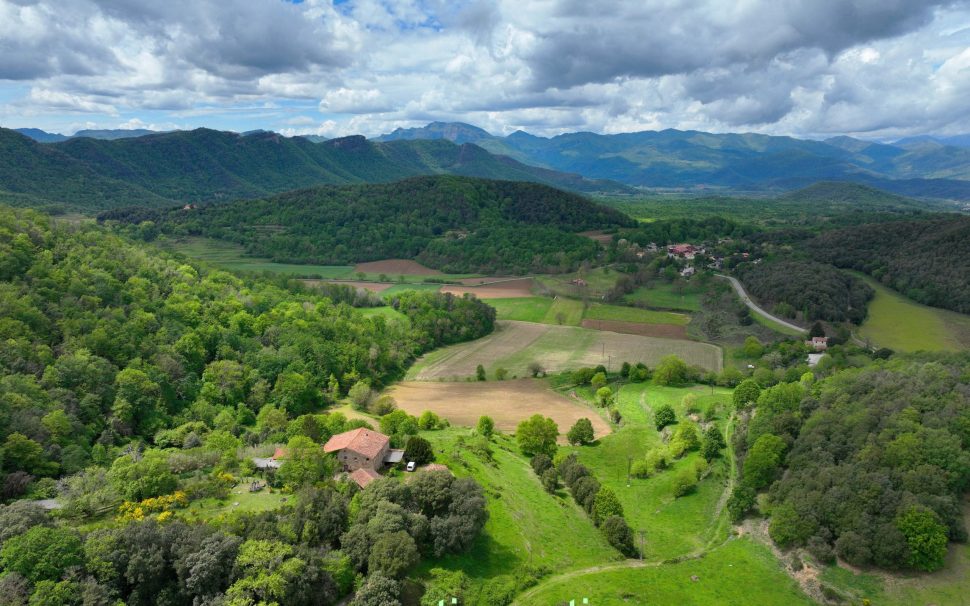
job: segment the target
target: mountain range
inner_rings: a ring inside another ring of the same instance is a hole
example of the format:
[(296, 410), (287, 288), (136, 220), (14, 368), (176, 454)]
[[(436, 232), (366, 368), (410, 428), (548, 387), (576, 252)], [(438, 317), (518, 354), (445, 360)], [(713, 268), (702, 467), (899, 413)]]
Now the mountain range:
[(302, 137), (287, 137), (263, 130), (248, 135), (205, 129), (169, 132), (129, 138), (101, 139), (82, 137), (51, 143), (40, 143), (14, 130), (0, 129), (0, 199), (16, 204), (55, 205), (76, 210), (99, 210), (135, 205), (160, 207), (192, 202), (261, 197), (285, 191), (318, 185), (392, 181), (419, 175), (448, 174), (506, 180), (535, 182), (576, 191), (630, 192), (630, 188), (621, 184), (586, 179), (579, 175), (525, 165), (513, 159), (493, 154), (473, 144), (456, 144), (444, 139), (386, 142), (369, 141), (360, 135), (314, 143)]
[(864, 183), (902, 195), (970, 200), (970, 148), (966, 147), (968, 137), (907, 139), (891, 145), (843, 136), (821, 141), (755, 134), (719, 134), (671, 129), (607, 135), (587, 132), (568, 133), (549, 138), (518, 131), (502, 138), (470, 124), (434, 122), (420, 128), (400, 129), (374, 139), (378, 141), (445, 139), (460, 143), (472, 143), (492, 152), (530, 164), (555, 170), (579, 173), (589, 178), (614, 180), (631, 186), (655, 188), (718, 188), (738, 191), (791, 190), (822, 180)]

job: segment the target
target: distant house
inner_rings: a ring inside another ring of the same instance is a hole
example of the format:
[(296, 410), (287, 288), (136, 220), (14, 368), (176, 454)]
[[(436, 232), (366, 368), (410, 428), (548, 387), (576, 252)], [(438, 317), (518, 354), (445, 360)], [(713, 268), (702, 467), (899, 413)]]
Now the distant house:
[(698, 250), (694, 245), (684, 243), (686, 244), (679, 244), (668, 246), (667, 250), (668, 252), (668, 257), (680, 257), (688, 260), (693, 259)]
[(697, 272), (693, 266), (688, 266), (681, 270), (680, 275), (683, 277), (688, 278), (694, 275)]
[(812, 339), (805, 342), (806, 345), (812, 348), (816, 351), (823, 351), (827, 350), (828, 342), (828, 338), (823, 336), (821, 337), (815, 336), (817, 337), (812, 337)]
[(588, 285), (586, 280), (585, 280), (581, 278), (577, 278), (570, 281), (569, 284), (576, 286), (585, 287)]
[(272, 456), (267, 458), (255, 457), (252, 458), (255, 468), (260, 470), (277, 469), (281, 467), (286, 456), (286, 450), (280, 447), (277, 447)]
[(362, 488), (364, 488), (375, 480), (381, 478), (380, 474), (373, 470), (366, 468), (358, 468), (350, 473), (349, 477)]

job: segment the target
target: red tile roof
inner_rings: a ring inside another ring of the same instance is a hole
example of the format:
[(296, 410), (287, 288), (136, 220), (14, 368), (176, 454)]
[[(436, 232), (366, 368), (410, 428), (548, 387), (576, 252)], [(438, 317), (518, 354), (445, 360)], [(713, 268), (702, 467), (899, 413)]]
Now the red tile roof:
[(383, 434), (364, 428), (359, 428), (354, 430), (335, 435), (324, 445), (324, 451), (328, 453), (348, 449), (369, 458), (377, 457), (389, 442), (389, 438)]
[(358, 468), (348, 475), (349, 477), (357, 483), (361, 488), (365, 488), (369, 484), (382, 476), (376, 472), (367, 468)]

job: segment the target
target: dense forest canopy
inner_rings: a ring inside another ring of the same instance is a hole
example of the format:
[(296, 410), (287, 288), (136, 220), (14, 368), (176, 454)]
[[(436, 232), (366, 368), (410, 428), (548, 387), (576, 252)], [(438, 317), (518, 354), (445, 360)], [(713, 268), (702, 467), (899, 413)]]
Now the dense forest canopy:
[(921, 303), (970, 314), (970, 216), (952, 216), (941, 219), (874, 224), (827, 232), (806, 243), (806, 247), (818, 260), (867, 273), (886, 285)]
[(741, 437), (748, 451), (744, 467), (744, 485), (769, 486), (772, 537), (783, 546), (804, 545), (825, 561), (836, 555), (854, 565), (933, 570), (942, 567), (948, 541), (966, 541), (967, 535), (960, 501), (970, 482), (970, 358), (965, 354), (897, 358), (864, 368), (843, 371), (814, 385), (802, 383), (782, 384), (763, 391), (757, 400), (756, 414)]
[(206, 129), (182, 131), (113, 140), (74, 138), (58, 143), (38, 143), (14, 131), (0, 128), (0, 199), (14, 205), (38, 206), (87, 212), (137, 205), (160, 207), (183, 203), (258, 197), (316, 185), (391, 181), (419, 175), (450, 174), (543, 183), (576, 191), (628, 191), (620, 184), (585, 179), (581, 176), (526, 165), (507, 157), (496, 156), (472, 144), (457, 145), (448, 141), (399, 141), (380, 143), (356, 136), (315, 143), (301, 137), (289, 138), (269, 131), (243, 135)]
[(804, 321), (824, 320), (832, 322), (850, 321), (859, 325), (865, 319), (867, 303), (874, 295), (873, 290), (860, 279), (823, 263), (785, 259), (758, 263), (742, 263), (735, 269), (735, 273), (750, 293), (759, 300), (781, 308), (782, 314), (791, 317), (800, 312)]
[(157, 251), (138, 247), (98, 228), (55, 224), (37, 213), (0, 208), (0, 445), (4, 498), (15, 496), (30, 478), (77, 472), (96, 458), (133, 439), (153, 442), (162, 430), (194, 423), (207, 427), (231, 425), (244, 437), (262, 438), (258, 415), (282, 415), (283, 419), (315, 411), (340, 396), (360, 380), (379, 386), (398, 377), (417, 354), (439, 345), (480, 337), (492, 330), (495, 310), (475, 299), (436, 293), (404, 293), (394, 302), (411, 322), (389, 322), (378, 316), (366, 318), (344, 303), (337, 305), (318, 295), (294, 292), (183, 263)]
[(176, 235), (201, 235), (242, 243), (249, 253), (282, 262), (337, 264), (403, 257), (420, 259), (431, 266), (453, 272), (495, 272), (564, 271), (575, 267), (581, 260), (594, 258), (599, 249), (595, 243), (572, 232), (629, 225), (633, 222), (620, 212), (592, 203), (585, 198), (538, 184), (445, 176), (414, 178), (387, 184), (329, 186), (286, 193), (272, 198), (210, 205), (188, 210), (121, 209), (104, 213), (98, 218), (136, 224), (149, 220), (165, 233)]

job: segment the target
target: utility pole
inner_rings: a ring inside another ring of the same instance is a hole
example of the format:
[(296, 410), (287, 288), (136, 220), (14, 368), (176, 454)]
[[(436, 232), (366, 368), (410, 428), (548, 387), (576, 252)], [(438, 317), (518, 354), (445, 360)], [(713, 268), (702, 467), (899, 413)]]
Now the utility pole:
[(645, 531), (642, 529), (639, 530), (640, 544), (640, 560), (642, 561), (644, 558), (644, 543)]

